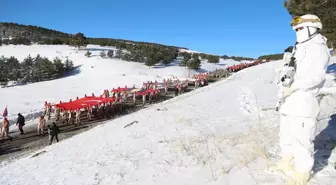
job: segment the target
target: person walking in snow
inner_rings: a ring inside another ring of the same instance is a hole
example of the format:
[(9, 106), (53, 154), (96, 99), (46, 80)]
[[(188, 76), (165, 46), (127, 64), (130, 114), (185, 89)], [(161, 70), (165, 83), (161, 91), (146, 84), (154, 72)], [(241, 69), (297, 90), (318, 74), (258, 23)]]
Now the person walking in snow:
[(66, 118), (65, 114), (66, 114), (64, 109), (61, 109), (60, 112), (60, 116), (62, 124), (65, 122), (65, 118)]
[(164, 82), (164, 90), (165, 96), (168, 92), (168, 82)]
[(90, 105), (87, 109), (87, 116), (90, 122), (92, 119), (92, 112), (93, 114), (92, 110), (93, 111), (91, 106)]
[(49, 145), (51, 145), (53, 141), (54, 137), (58, 143), (59, 142), (58, 135), (60, 132), (59, 128), (58, 127), (54, 121), (52, 124), (53, 125), (48, 125), (49, 142)]
[(195, 88), (193, 89), (197, 89), (199, 86), (199, 80), (197, 79), (195, 79), (194, 84)]
[(46, 115), (49, 121), (51, 117), (51, 111), (52, 107), (50, 103), (48, 103), (47, 106), (45, 117)]
[(325, 81), (326, 71), (330, 58), (330, 54), (326, 43), (328, 39), (321, 35), (322, 25), (321, 20), (315, 15), (309, 14), (294, 18), (291, 24), (296, 33), (297, 41), (293, 51), (293, 56), (295, 60), (295, 72), (293, 82), (289, 87), (283, 87), (284, 101), (279, 109), (280, 115), (280, 146), (281, 152), (280, 154), (281, 160), (277, 163), (276, 170), (280, 170), (286, 173), (290, 173), (291, 177), (286, 182), (287, 185), (306, 185), (309, 181), (311, 177), (311, 171), (314, 164), (314, 146), (313, 141), (315, 137), (316, 133), (317, 116), (319, 115), (320, 107), (317, 97), (319, 91), (323, 86)]
[(132, 94), (133, 103), (135, 106), (136, 102), (136, 96), (137, 92), (135, 90)]
[(99, 119), (105, 119), (106, 115), (105, 117), (105, 107), (104, 103), (100, 103), (102, 104), (98, 105), (98, 113), (99, 117), (98, 115)]
[(179, 92), (179, 85), (178, 82), (175, 86), (175, 91), (174, 89), (175, 93), (175, 96), (178, 96)]
[(57, 122), (59, 120), (61, 115), (60, 112), (60, 108), (56, 108), (55, 110), (55, 114), (56, 120)]
[(43, 115), (46, 115), (47, 111), (48, 105), (47, 101), (45, 101), (44, 106), (44, 110)]
[(142, 105), (145, 105), (146, 101), (146, 97), (147, 95), (146, 94), (142, 94)]
[(18, 117), (17, 121), (16, 126), (19, 126), (20, 134), (23, 135), (24, 134), (23, 127), (25, 124), (25, 120), (24, 116), (23, 116), (19, 113), (18, 112)]
[(76, 112), (76, 118), (75, 125), (78, 125), (76, 124), (80, 125), (81, 124), (81, 120), (80, 119), (81, 113), (80, 109), (77, 109)]
[(46, 123), (46, 119), (45, 121), (44, 116), (40, 116), (40, 117), (37, 130), (38, 130), (37, 133), (38, 131), (38, 136), (44, 136), (44, 131)]
[(111, 112), (110, 114), (111, 110), (111, 105), (110, 101), (108, 101), (105, 106), (105, 108), (104, 113), (107, 119), (110, 119), (111, 117)]
[(72, 110), (71, 108), (68, 112), (68, 124), (71, 124), (69, 123), (73, 124), (75, 119), (74, 120), (74, 115)]
[(9, 134), (9, 122), (7, 118), (4, 118), (1, 129), (1, 136), (3, 141), (5, 136), (6, 137), (10, 139), (11, 142), (12, 140), (12, 138)]
[(124, 91), (122, 97), (122, 101), (123, 103), (127, 103), (128, 93), (127, 91)]
[(154, 90), (153, 89), (148, 93), (149, 99), (149, 103), (152, 104), (154, 96)]

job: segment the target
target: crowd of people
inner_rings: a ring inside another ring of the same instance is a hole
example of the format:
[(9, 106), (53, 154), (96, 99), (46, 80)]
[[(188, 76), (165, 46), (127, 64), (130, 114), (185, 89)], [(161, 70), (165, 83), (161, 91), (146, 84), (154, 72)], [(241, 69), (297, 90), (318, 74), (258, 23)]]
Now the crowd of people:
[[(44, 112), (39, 118), (37, 126), (37, 136), (44, 137), (48, 132), (50, 144), (54, 138), (58, 141), (58, 134), (60, 131), (57, 125), (64, 124), (77, 126), (81, 125), (84, 118), (91, 122), (94, 117), (100, 120), (113, 118), (116, 112), (120, 111), (121, 105), (128, 104), (131, 97), (134, 106), (138, 97), (142, 97), (142, 102), (143, 106), (148, 100), (149, 104), (160, 100), (162, 94), (167, 94), (169, 89), (173, 89), (175, 96), (182, 94), (189, 87), (190, 83), (194, 85), (195, 89), (201, 87), (208, 85), (209, 77), (221, 78), (226, 77), (231, 73), (236, 71), (233, 69), (241, 69), (260, 63), (254, 63), (252, 64), (247, 64), (237, 65), (227, 69), (217, 70), (212, 73), (203, 73), (192, 76), (193, 80), (180, 80), (176, 77), (165, 79), (160, 84), (157, 80), (153, 81), (144, 82), (142, 87), (138, 89), (134, 86), (131, 88), (121, 88), (119, 87), (110, 91), (106, 89), (99, 97), (104, 98), (107, 100), (94, 104), (90, 104), (87, 106), (79, 105), (81, 106), (64, 107), (61, 105), (78, 102), (79, 100), (78, 96), (73, 102), (70, 98), (70, 101), (65, 103), (61, 102), (58, 104), (52, 104), (45, 101), (44, 108)], [(13, 140), (9, 133), (9, 122), (7, 118), (4, 118), (1, 130), (1, 137), (3, 141), (6, 138)], [(24, 135), (25, 118), (19, 112), (16, 125), (19, 127), (20, 135)], [(51, 120), (52, 116), (55, 118), (54, 122), (50, 125), (47, 124), (48, 120)], [(92, 92), (91, 97), (96, 97)], [(90, 97), (86, 95), (85, 94), (85, 98)]]
[[(144, 82), (142, 88), (138, 89), (134, 86), (128, 89), (126, 85), (124, 89), (119, 87), (110, 91), (108, 90), (104, 90), (103, 94), (99, 97), (103, 98), (107, 98), (105, 102), (102, 101), (98, 103), (94, 104), (85, 104), (85, 101), (80, 104), (75, 108), (65, 108), (62, 106), (63, 102), (59, 104), (54, 105), (54, 110), (53, 107), (50, 103), (45, 102), (45, 116), (46, 114), (49, 120), (52, 112), (55, 117), (57, 122), (64, 124), (68, 124), (81, 125), (81, 118), (85, 115), (90, 122), (94, 116), (100, 119), (108, 119), (112, 118), (117, 111), (120, 111), (120, 105), (124, 105), (128, 103), (132, 103), (135, 104), (137, 97), (142, 97), (142, 103), (145, 104), (147, 100), (150, 104), (154, 102), (159, 101), (163, 90), (163, 94), (167, 94), (169, 86), (176, 88), (176, 95), (183, 93), (188, 86), (188, 81), (181, 81), (177, 79), (175, 80), (171, 79), (163, 80), (163, 83), (158, 83), (157, 81), (151, 82), (153, 81)], [(78, 98), (74, 101), (69, 101), (74, 103), (80, 98), (76, 97)], [(96, 97), (93, 93), (91, 97)], [(132, 102), (128, 102), (131, 97)], [(86, 94), (83, 98), (87, 98)]]
[[(48, 125), (47, 128), (47, 132), (49, 136), (49, 144), (52, 144), (53, 138), (55, 137), (57, 142), (59, 141), (58, 138), (58, 133), (60, 133), (60, 131), (58, 127), (54, 121), (52, 124), (53, 125)], [(13, 140), (13, 137), (10, 136), (9, 131), (9, 125), (10, 127), (9, 120), (6, 118), (4, 118), (1, 129), (1, 137), (3, 141), (6, 137), (7, 138), (11, 141)], [(38, 125), (37, 126), (37, 135), (40, 136), (44, 137), (45, 135), (46, 119), (45, 120), (44, 116), (40, 116)], [(16, 124), (16, 127), (17, 125), (20, 132), (20, 135), (24, 135), (24, 131), (23, 128), (25, 125), (25, 119), (23, 115), (19, 113), (18, 116)]]
[[(12, 139), (12, 138), (9, 134), (9, 128), (10, 124), (8, 119), (5, 117), (3, 121), (2, 127), (1, 138), (4, 139), (5, 137), (10, 139), (11, 141)], [(19, 112), (18, 115), (18, 119), (17, 117), (16, 127), (17, 125), (20, 131), (21, 136), (22, 135), (24, 134), (23, 127), (25, 124), (25, 120), (24, 116), (22, 116)]]

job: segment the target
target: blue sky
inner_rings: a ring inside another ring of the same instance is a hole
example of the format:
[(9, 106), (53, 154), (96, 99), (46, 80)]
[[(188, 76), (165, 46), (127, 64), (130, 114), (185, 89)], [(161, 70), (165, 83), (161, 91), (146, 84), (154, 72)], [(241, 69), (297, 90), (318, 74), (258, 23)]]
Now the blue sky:
[(283, 0), (235, 0), (231, 1), (225, 0), (165, 0), (94, 0), (88, 1), (82, 0), (4, 0), (1, 2), (0, 21), (13, 22), (24, 24), (36, 25), (71, 33), (81, 32), (90, 37), (107, 37), (151, 42), (186, 47), (192, 50), (221, 55), (256, 57), (265, 54), (280, 53), (295, 42), (295, 35), (289, 24), (291, 19), (283, 5)]

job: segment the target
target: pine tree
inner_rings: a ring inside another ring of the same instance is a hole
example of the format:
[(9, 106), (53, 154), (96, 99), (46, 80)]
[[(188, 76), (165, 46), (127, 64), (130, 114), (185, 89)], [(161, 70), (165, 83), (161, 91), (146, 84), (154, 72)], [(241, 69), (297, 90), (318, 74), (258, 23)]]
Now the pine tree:
[(334, 0), (284, 0), (284, 6), (292, 17), (296, 16), (300, 16), (306, 14), (313, 14), (319, 17), (323, 23), (323, 27), (322, 34), (327, 37), (327, 39), (335, 45), (336, 43), (336, 1)]
[(132, 61), (132, 55), (128, 53), (125, 53), (122, 58), (123, 60), (128, 61)]
[(72, 39), (70, 42), (70, 45), (77, 47), (78, 49), (82, 46), (86, 46), (87, 44), (88, 43), (86, 38), (83, 33), (77, 33)]
[(123, 51), (120, 49), (118, 49), (116, 53), (116, 57), (119, 58), (121, 58), (123, 55)]
[(100, 55), (102, 58), (106, 58), (106, 54), (103, 50), (102, 52), (101, 50)]
[(155, 59), (153, 58), (147, 58), (147, 59), (145, 63), (146, 66), (150, 67), (155, 65), (156, 63)]
[(8, 70), (6, 63), (6, 60), (3, 55), (2, 57), (1, 55), (0, 60), (0, 71), (3, 71), (0, 74), (0, 83), (3, 84), (7, 84), (9, 72), (9, 68)]
[(29, 54), (23, 61), (22, 65), (26, 68), (33, 66), (34, 62), (34, 60)]
[(92, 53), (88, 50), (87, 51), (85, 54), (85, 56), (89, 58), (90, 57)]
[(188, 65), (189, 60), (187, 60), (183, 59), (179, 65), (183, 67), (187, 67)]
[(65, 62), (65, 69), (64, 67), (65, 72), (69, 72), (73, 70), (74, 66), (73, 62), (67, 58)]
[(229, 59), (229, 56), (225, 55), (224, 55), (220, 57), (224, 59), (226, 59), (224, 60)]
[(40, 65), (40, 69), (42, 74), (41, 75), (43, 76), (40, 76), (41, 80), (48, 80), (53, 78), (55, 73), (56, 73), (56, 69), (52, 62), (47, 58), (45, 57), (43, 58), (42, 59)]
[(108, 58), (113, 58), (114, 54), (114, 51), (112, 50), (108, 50), (107, 54)]
[(20, 79), (20, 64), (18, 60), (14, 57), (13, 56), (9, 58), (8, 57), (6, 64), (7, 62), (8, 69), (12, 69), (8, 71), (9, 73), (9, 77), (8, 75), (9, 80), (16, 81), (19, 77)]
[(29, 54), (23, 61), (21, 64), (21, 73), (23, 76), (23, 82), (30, 82), (32, 79), (32, 69), (34, 64), (34, 60)]
[(172, 58), (171, 56), (164, 56), (164, 59), (162, 60), (162, 64), (167, 65), (171, 63), (173, 59)]
[(53, 61), (53, 65), (55, 66), (57, 77), (59, 77), (63, 76), (63, 75), (65, 71), (65, 65), (62, 63), (61, 58), (60, 60), (57, 56)]
[(201, 60), (198, 58), (193, 58), (187, 63), (189, 64), (187, 64), (189, 69), (197, 70), (200, 69), (201, 65)]
[(219, 57), (217, 56), (209, 56), (208, 58), (208, 62), (211, 63), (219, 63)]

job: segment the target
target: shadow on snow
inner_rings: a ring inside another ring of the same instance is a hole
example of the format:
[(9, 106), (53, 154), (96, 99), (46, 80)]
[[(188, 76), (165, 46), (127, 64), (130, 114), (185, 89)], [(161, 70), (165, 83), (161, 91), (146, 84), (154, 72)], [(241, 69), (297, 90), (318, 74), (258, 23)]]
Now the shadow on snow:
[(328, 123), (328, 126), (317, 135), (314, 142), (314, 151), (317, 151), (314, 155), (315, 163), (313, 169), (315, 175), (325, 167), (329, 165), (330, 161), (329, 159), (336, 145), (336, 113), (329, 117), (331, 118)]

